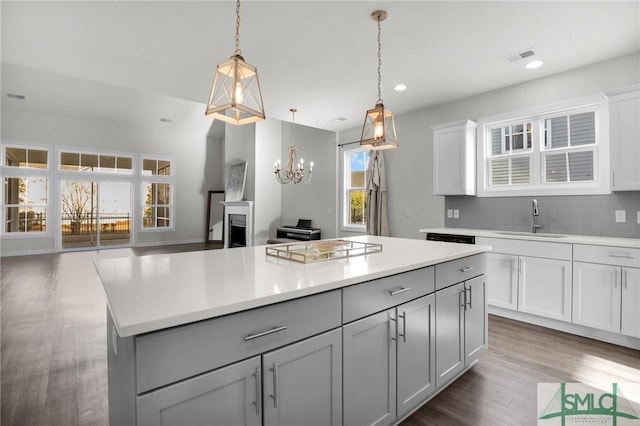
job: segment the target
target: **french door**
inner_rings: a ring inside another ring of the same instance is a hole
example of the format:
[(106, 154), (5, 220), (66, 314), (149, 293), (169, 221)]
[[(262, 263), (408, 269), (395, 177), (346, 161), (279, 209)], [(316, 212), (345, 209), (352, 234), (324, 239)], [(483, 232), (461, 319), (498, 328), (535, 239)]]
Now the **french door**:
[(98, 248), (108, 246), (126, 246), (131, 244), (132, 216), (132, 189), (131, 182), (90, 180), (70, 180), (61, 180), (60, 193), (60, 207), (61, 217), (60, 226), (62, 249)]

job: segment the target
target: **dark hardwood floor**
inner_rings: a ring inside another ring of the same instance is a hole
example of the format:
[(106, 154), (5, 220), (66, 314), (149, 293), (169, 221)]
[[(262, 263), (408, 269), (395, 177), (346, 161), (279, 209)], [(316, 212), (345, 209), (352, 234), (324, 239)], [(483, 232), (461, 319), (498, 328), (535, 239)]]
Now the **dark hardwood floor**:
[[(104, 294), (93, 265), (95, 259), (205, 249), (214, 247), (201, 244), (149, 248), (119, 249), (1, 258), (1, 413), (0, 422), (3, 426), (24, 425), (108, 425), (106, 357), (106, 312)], [(491, 316), (489, 320), (489, 348), (477, 365), (403, 422), (403, 426), (451, 425), (524, 426), (536, 424), (536, 402), (537, 382), (640, 382), (640, 352), (539, 327)]]

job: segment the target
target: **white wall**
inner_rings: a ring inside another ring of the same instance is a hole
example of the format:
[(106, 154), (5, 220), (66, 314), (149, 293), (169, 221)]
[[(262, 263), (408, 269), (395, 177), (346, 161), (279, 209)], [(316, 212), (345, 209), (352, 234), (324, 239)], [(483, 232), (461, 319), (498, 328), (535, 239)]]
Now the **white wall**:
[[(433, 137), (431, 126), (466, 119), (476, 120), (481, 117), (604, 92), (638, 83), (640, 78), (640, 55), (634, 54), (548, 77), (485, 93), (445, 104), (419, 110), (396, 116), (396, 126), (399, 143), (399, 149), (385, 151), (385, 164), (387, 168), (389, 195), (389, 218), (391, 235), (396, 237), (423, 238), (417, 229), (444, 226), (444, 197), (433, 195), (432, 161)], [(339, 133), (339, 142), (344, 143), (359, 140), (361, 128), (355, 128)]]
[[(192, 117), (193, 121), (189, 123), (161, 123), (158, 116), (152, 121), (137, 121), (126, 123), (100, 118), (69, 116), (56, 111), (41, 111), (24, 108), (11, 108), (3, 107), (1, 124), (2, 142), (70, 147), (82, 149), (163, 155), (175, 157), (176, 182), (174, 206), (175, 231), (137, 233), (135, 245), (155, 245), (204, 241), (206, 234), (206, 203), (208, 190), (220, 185), (218, 168), (223, 167), (221, 144), (213, 140), (208, 143), (207, 134), (211, 121), (202, 114), (203, 106), (192, 102), (172, 99), (171, 103), (178, 104), (185, 114)], [(53, 234), (57, 229), (51, 229), (51, 236), (44, 238), (3, 238), (2, 243), (2, 255), (43, 252), (56, 250)]]
[(254, 245), (266, 244), (267, 240), (276, 235), (276, 227), (280, 224), (282, 196), (281, 186), (276, 180), (274, 174), (274, 161), (280, 157), (281, 143), (281, 124), (280, 120), (267, 119), (267, 120), (256, 123), (255, 154), (255, 173), (254, 236)]
[[(322, 238), (332, 238), (337, 236), (336, 229), (337, 218), (336, 213), (336, 190), (338, 176), (336, 158), (336, 133), (328, 131), (295, 124), (294, 142), (298, 149), (297, 152), (298, 158), (304, 158), (306, 169), (310, 161), (315, 162), (311, 181), (306, 184), (296, 184), (290, 183), (282, 186), (282, 225), (295, 225), (300, 218), (312, 220), (312, 226), (321, 229)], [(292, 123), (282, 122), (282, 150), (279, 158), (283, 164), (287, 161), (291, 140)]]

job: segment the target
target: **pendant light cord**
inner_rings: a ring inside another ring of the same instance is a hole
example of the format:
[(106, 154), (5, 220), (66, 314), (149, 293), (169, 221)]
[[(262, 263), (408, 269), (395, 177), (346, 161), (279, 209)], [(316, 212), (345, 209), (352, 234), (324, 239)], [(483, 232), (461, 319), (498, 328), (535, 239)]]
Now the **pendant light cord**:
[(378, 32), (377, 37), (378, 49), (377, 53), (378, 61), (378, 66), (377, 70), (378, 76), (378, 103), (383, 103), (381, 96), (381, 40), (381, 33), (380, 16), (378, 16), (377, 20)]
[(240, 0), (237, 0), (236, 9), (236, 21), (235, 42), (235, 55), (241, 55), (241, 51), (239, 46), (239, 42), (240, 36), (239, 38), (240, 18)]

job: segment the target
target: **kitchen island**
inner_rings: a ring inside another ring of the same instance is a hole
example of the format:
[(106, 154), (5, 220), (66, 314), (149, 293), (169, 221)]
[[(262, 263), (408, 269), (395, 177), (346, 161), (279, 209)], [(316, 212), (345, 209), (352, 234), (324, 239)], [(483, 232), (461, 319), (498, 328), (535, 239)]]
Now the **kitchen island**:
[(95, 263), (108, 300), (108, 338), (110, 423), (114, 425), (205, 424), (227, 425), (316, 424), (331, 425), (396, 424), (473, 365), (486, 343), (486, 284), (483, 253), (490, 247), (394, 238), (364, 236), (347, 240), (382, 244), (382, 253), (304, 264), (266, 256), (264, 246), (102, 260)]

